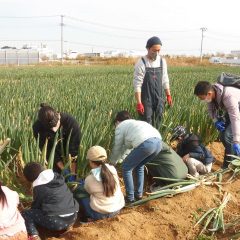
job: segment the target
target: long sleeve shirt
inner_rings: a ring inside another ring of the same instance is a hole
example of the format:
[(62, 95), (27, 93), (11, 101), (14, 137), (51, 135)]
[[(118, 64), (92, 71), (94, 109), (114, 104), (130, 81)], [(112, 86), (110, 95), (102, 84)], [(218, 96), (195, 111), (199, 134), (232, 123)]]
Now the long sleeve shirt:
[(146, 140), (150, 138), (156, 137), (160, 139), (162, 139), (160, 134), (157, 129), (156, 129), (146, 122), (132, 119), (128, 119), (123, 121), (116, 127), (115, 132), (114, 146), (110, 157), (110, 161), (114, 164), (118, 162), (122, 157), (122, 155), (127, 151), (125, 150), (135, 148), (138, 146)]
[[(143, 59), (139, 59), (137, 63), (135, 64), (134, 73), (134, 77), (133, 81), (134, 91), (137, 92), (141, 92), (141, 90), (145, 74), (145, 66), (142, 60)], [(167, 68), (167, 64), (165, 59), (163, 57), (162, 59), (163, 75), (162, 79), (163, 89), (169, 89), (169, 80)], [(155, 61), (150, 60), (145, 56), (142, 58), (144, 58), (146, 65), (146, 67), (155, 68), (160, 67), (160, 61), (161, 63), (160, 56), (159, 57), (158, 55)]]
[[(77, 121), (71, 116), (68, 114), (64, 113), (60, 113), (61, 117), (60, 122), (60, 129), (62, 129), (62, 138), (64, 149), (64, 151), (66, 151), (67, 139), (71, 132), (71, 135), (69, 145), (69, 154), (71, 154), (71, 156), (77, 156), (81, 138), (81, 134), (79, 125)], [(33, 130), (34, 136), (37, 140), (39, 134), (39, 146), (41, 150), (42, 150), (46, 141), (47, 138), (48, 140), (47, 155), (47, 159), (48, 159), (54, 142), (54, 138), (56, 133), (50, 129), (47, 129), (38, 119), (33, 126)], [(60, 161), (62, 160), (61, 145), (60, 141), (57, 145), (55, 153), (55, 164)], [(59, 138), (61, 137), (60, 135)]]

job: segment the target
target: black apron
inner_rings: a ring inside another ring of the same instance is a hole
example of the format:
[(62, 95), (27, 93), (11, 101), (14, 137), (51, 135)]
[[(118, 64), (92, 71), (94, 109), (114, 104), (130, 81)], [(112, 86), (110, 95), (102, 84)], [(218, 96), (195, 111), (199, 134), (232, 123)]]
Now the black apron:
[(146, 63), (143, 57), (142, 60), (145, 66), (145, 74), (141, 90), (141, 100), (144, 106), (144, 114), (142, 118), (142, 120), (143, 120), (153, 125), (158, 128), (159, 128), (164, 108), (165, 102), (163, 98), (163, 94), (162, 79), (163, 75), (162, 58), (160, 58), (160, 67), (154, 68), (146, 67)]

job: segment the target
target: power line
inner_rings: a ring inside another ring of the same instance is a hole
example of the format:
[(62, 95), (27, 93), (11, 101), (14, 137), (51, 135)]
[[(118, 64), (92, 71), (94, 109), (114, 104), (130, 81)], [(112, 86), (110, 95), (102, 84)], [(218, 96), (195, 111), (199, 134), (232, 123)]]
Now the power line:
[[(97, 22), (89, 21), (74, 17), (70, 16), (56, 15), (51, 15), (47, 16), (0, 16), (0, 19), (16, 19), (53, 18), (57, 17), (62, 19), (57, 26), (61, 26), (61, 31), (69, 28), (81, 29), (85, 32), (89, 32), (97, 34), (104, 36), (109, 36), (117, 38), (132, 39), (146, 40), (147, 38), (140, 36), (147, 33), (153, 33), (155, 34), (160, 33), (164, 33), (168, 34), (174, 33), (178, 34), (185, 33), (192, 33), (199, 30), (195, 29), (175, 30), (177, 31), (172, 30), (168, 31), (158, 30), (147, 30), (116, 26)], [(62, 34), (61, 40), (57, 40), (53, 39), (33, 39), (29, 40), (23, 39), (18, 40), (14, 39), (10, 40), (11, 39), (0, 39), (0, 42), (14, 41), (15, 42), (19, 41), (30, 42), (28, 41), (35, 42), (61, 42), (61, 53), (63, 49), (63, 43), (69, 42), (70, 43), (85, 46), (99, 47), (102, 48), (124, 50), (131, 51), (144, 51), (144, 48), (140, 49), (129, 49), (122, 47), (118, 47), (102, 45), (91, 44), (82, 42), (68, 41), (64, 41)], [(219, 33), (212, 31), (208, 32), (207, 36), (203, 36), (203, 32), (205, 32), (205, 28), (201, 28), (202, 32), (201, 51), (200, 55), (202, 56), (203, 38), (205, 37), (209, 39), (221, 40), (228, 41), (238, 41), (234, 39), (225, 40), (227, 38), (233, 38), (233, 35)], [(174, 52), (188, 52), (199, 51), (199, 49), (185, 50), (181, 49), (177, 50), (169, 49), (165, 48), (164, 51), (167, 52), (173, 51)], [(115, 34), (113, 30), (119, 30), (129, 32), (133, 33), (119, 34)], [(90, 24), (97, 27), (106, 28), (103, 30), (89, 30), (92, 29), (97, 29), (97, 28), (86, 26)], [(162, 38), (166, 41), (176, 40), (176, 38)], [(181, 37), (181, 39), (193, 39), (194, 33), (193, 36), (187, 37)], [(84, 23), (83, 28), (77, 23)], [(240, 36), (234, 36), (234, 38), (240, 38)], [(62, 22), (64, 17), (64, 23)], [(69, 20), (66, 24), (66, 20)], [(71, 22), (75, 20), (75, 23)], [(71, 25), (73, 24), (78, 26)], [(217, 35), (217, 37), (213, 36)], [(105, 30), (108, 29), (109, 31)], [(70, 22), (70, 24), (67, 23)], [(36, 24), (33, 25), (36, 26)]]
[[(158, 32), (165, 33), (181, 33), (197, 31), (197, 29), (179, 30), (172, 30), (168, 31), (164, 30), (148, 30), (144, 29), (126, 28), (112, 25), (108, 25), (103, 23), (93, 22), (85, 20), (70, 16), (66, 16), (64, 15), (65, 18), (76, 21), (84, 23), (102, 27), (107, 28), (122, 30), (134, 32), (140, 32), (147, 33), (145, 32), (152, 33), (160, 33)], [(0, 19), (21, 19), (38, 18), (49, 18), (60, 17), (61, 15), (45, 15), (41, 16), (0, 16)]]
[[(146, 40), (146, 37), (138, 37), (122, 35), (118, 35), (110, 33), (108, 33), (103, 31), (99, 32), (101, 31), (95, 31), (83, 28), (80, 27), (67, 24), (63, 25), (67, 28), (74, 29), (79, 29), (85, 32), (93, 33), (98, 34), (106, 35), (112, 37), (128, 39), (139, 40)], [(181, 39), (189, 39), (198, 38), (198, 36), (194, 36), (190, 37), (181, 37)], [(175, 38), (162, 38), (164, 41), (175, 40), (177, 39)]]
[[(64, 17), (72, 20), (76, 21), (93, 25), (100, 26), (106, 28), (110, 28), (122, 30), (129, 31), (142, 32), (147, 33), (145, 32), (157, 33), (155, 32), (171, 33), (184, 32), (188, 32), (197, 31), (197, 29), (179, 30), (166, 31), (160, 30), (149, 30), (130, 28), (126, 28), (112, 25), (108, 25), (103, 23), (94, 22), (85, 20), (84, 19), (80, 19), (76, 17), (68, 16), (64, 15)], [(0, 16), (0, 18), (16, 19), (20, 19), (37, 18), (45, 18), (60, 17), (61, 15), (44, 15), (42, 16)]]
[(88, 21), (74, 17), (69, 16), (65, 16), (66, 18), (80, 22), (89, 24), (106, 28), (116, 29), (121, 30), (137, 32), (142, 32), (147, 33), (145, 32), (151, 33), (155, 33), (159, 32), (164, 33), (171, 33), (184, 32), (188, 32), (197, 31), (197, 29), (185, 30), (166, 31), (158, 30), (147, 30), (131, 28), (127, 28), (116, 26), (110, 25), (94, 22)]
[(65, 24), (65, 25), (67, 28), (80, 29), (86, 32), (94, 33), (99, 34), (103, 34), (108, 36), (120, 38), (131, 39), (139, 39), (143, 40), (147, 38), (140, 37), (136, 37), (121, 35), (117, 35), (110, 33), (95, 31), (90, 30), (86, 29), (81, 29), (80, 27), (72, 26), (74, 25)]
[(0, 43), (2, 40), (2, 42), (7, 41), (17, 41), (15, 42), (20, 41), (40, 41), (38, 42), (42, 41), (57, 42), (61, 41), (60, 40), (46, 39), (17, 39), (19, 40), (13, 39), (0, 39)]

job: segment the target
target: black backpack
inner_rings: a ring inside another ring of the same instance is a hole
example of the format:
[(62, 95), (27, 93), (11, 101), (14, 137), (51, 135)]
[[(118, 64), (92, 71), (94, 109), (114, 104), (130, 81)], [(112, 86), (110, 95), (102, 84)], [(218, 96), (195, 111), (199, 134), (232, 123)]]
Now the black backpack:
[(217, 79), (217, 83), (218, 83), (224, 86), (223, 91), (220, 102), (220, 106), (224, 106), (222, 101), (225, 94), (225, 89), (226, 91), (225, 87), (234, 87), (240, 89), (240, 76), (238, 75), (233, 74), (229, 73), (222, 72), (218, 77)]
[(228, 86), (235, 87), (240, 89), (240, 76), (234, 74), (222, 72), (218, 77), (217, 82), (218, 83), (224, 86)]

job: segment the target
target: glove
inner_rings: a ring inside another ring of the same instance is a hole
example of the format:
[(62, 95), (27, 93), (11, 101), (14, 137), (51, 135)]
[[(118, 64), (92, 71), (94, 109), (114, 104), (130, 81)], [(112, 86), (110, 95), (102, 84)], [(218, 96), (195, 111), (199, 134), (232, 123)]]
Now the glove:
[(144, 107), (142, 103), (137, 103), (136, 109), (139, 114), (142, 115), (144, 114)]
[(76, 175), (74, 174), (71, 175), (67, 177), (67, 182), (75, 182), (76, 180)]
[(173, 104), (171, 95), (167, 95), (167, 101), (169, 106), (173, 106), (171, 105)]
[(80, 178), (78, 181), (80, 186), (84, 186), (85, 182), (85, 179), (84, 178)]
[(215, 127), (216, 127), (218, 131), (222, 132), (225, 131), (225, 123), (222, 121), (216, 121), (215, 123)]
[(72, 173), (71, 173), (69, 169), (63, 169), (62, 174), (65, 178), (66, 180), (66, 182), (72, 182), (76, 181), (76, 175)]
[(62, 175), (65, 176), (72, 174), (71, 173), (69, 169), (67, 168), (62, 170)]
[(239, 156), (240, 156), (240, 144), (238, 143), (234, 143), (233, 145), (233, 149), (235, 153)]

